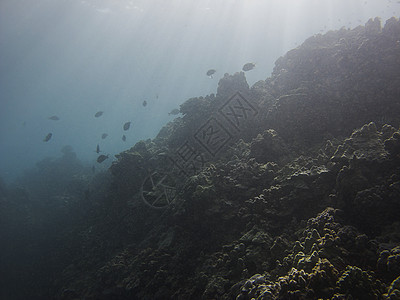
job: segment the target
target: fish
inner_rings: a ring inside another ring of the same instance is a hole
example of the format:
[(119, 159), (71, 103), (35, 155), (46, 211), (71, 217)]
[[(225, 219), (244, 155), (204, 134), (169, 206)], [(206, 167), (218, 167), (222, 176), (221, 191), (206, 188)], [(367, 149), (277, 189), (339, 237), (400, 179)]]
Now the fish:
[(130, 126), (131, 122), (126, 122), (123, 126), (123, 130), (126, 131), (130, 128)]
[(92, 173), (95, 173), (95, 166), (93, 164), (92, 169)]
[(99, 144), (98, 143), (96, 149), (96, 153), (102, 152), (100, 150)]
[(104, 139), (109, 135), (107, 133), (103, 133), (101, 137), (103, 139)]
[(48, 119), (57, 121), (58, 120), (60, 119), (58, 116), (54, 115), (48, 118)]
[(247, 63), (243, 66), (242, 70), (246, 72), (247, 71), (252, 70), (255, 66), (255, 64), (253, 63)]
[(43, 140), (44, 142), (48, 142), (51, 138), (52, 137), (52, 133), (48, 133), (44, 139)]
[(210, 78), (214, 78), (213, 77), (212, 75), (217, 71), (215, 69), (211, 69), (207, 71), (206, 75), (210, 77)]
[(101, 163), (105, 160), (108, 159), (109, 155), (101, 155), (97, 158), (97, 162), (100, 163)]
[(122, 139), (125, 143), (126, 139), (126, 136), (124, 135), (123, 134)]
[(176, 108), (174, 109), (170, 112), (169, 111), (168, 115), (178, 115), (180, 112), (180, 110)]
[(103, 111), (98, 111), (94, 116), (97, 118), (103, 115)]
[(145, 99), (142, 104), (144, 107), (147, 106), (147, 101)]

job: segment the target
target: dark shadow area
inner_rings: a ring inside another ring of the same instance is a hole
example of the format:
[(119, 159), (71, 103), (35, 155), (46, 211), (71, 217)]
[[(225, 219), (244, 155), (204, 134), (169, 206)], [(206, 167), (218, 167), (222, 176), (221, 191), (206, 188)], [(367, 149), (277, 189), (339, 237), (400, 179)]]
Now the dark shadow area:
[(61, 149), (62, 155), (58, 158), (46, 158), (36, 164), (35, 168), (27, 171), (11, 185), (7, 186), (0, 180), (0, 281), (0, 299), (51, 299), (54, 278), (71, 262), (81, 246), (74, 241), (78, 236), (71, 235), (73, 231), (87, 223), (87, 216), (96, 204), (93, 200), (94, 194), (98, 202), (103, 197), (99, 194), (104, 186), (108, 186), (107, 173), (93, 174), (92, 167), (81, 162), (76, 156), (71, 146), (66, 146)]

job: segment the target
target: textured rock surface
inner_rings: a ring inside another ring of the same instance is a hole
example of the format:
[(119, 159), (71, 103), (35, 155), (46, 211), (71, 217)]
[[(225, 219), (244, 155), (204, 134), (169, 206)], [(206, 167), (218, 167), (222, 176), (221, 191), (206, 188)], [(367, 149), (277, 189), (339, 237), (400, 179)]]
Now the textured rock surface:
[[(107, 229), (117, 235), (121, 245), (108, 253), (108, 259), (93, 266), (89, 272), (66, 269), (59, 299), (74, 299), (69, 294), (84, 295), (88, 299), (329, 299), (374, 299), (398, 296), (399, 257), (400, 169), (399, 161), (400, 81), (399, 21), (391, 18), (382, 29), (377, 18), (352, 30), (342, 30), (312, 37), (279, 59), (271, 77), (249, 88), (243, 73), (223, 76), (216, 95), (190, 99), (181, 105), (181, 117), (168, 124), (153, 141), (141, 142), (119, 156), (119, 161), (111, 167), (115, 179), (114, 206), (108, 217), (119, 219), (119, 226)], [(258, 112), (216, 155), (206, 155), (202, 167), (180, 178), (173, 204), (162, 211), (153, 211), (140, 201), (140, 186), (149, 169), (169, 169), (168, 159), (191, 141), (197, 150), (201, 145), (196, 136), (199, 125), (214, 117), (224, 101), (237, 91), (252, 101)], [(75, 280), (66, 275), (80, 274)], [(120, 211), (128, 211), (123, 217)]]
[[(352, 30), (345, 29), (311, 37), (298, 47), (277, 60), (272, 76), (249, 87), (243, 72), (224, 76), (219, 83), (217, 94), (187, 100), (180, 108), (181, 116), (164, 127), (154, 140), (141, 141), (130, 149), (118, 155), (118, 161), (112, 165), (113, 183), (102, 199), (98, 198), (86, 217), (66, 235), (72, 259), (53, 283), (54, 298), (61, 299), (378, 299), (397, 299), (400, 293), (400, 199), (400, 22), (395, 19), (388, 20), (382, 29), (379, 19), (375, 19)], [(153, 210), (142, 201), (146, 179), (155, 172), (169, 174), (148, 195), (153, 196), (169, 188), (171, 205), (161, 210)], [(240, 117), (225, 112), (227, 102), (237, 91), (250, 102), (234, 102), (243, 109)], [(213, 140), (215, 148), (204, 149), (204, 137), (212, 138), (212, 127), (218, 125), (225, 139)]]

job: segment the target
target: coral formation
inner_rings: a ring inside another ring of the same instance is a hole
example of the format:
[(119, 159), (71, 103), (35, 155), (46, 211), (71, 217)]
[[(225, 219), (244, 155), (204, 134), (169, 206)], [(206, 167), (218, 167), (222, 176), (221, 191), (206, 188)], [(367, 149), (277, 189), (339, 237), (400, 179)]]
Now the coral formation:
[[(181, 105), (180, 110), (183, 115), (167, 125), (153, 141), (142, 142), (120, 155), (111, 168), (114, 175), (121, 210), (124, 206), (122, 199), (126, 199), (139, 212), (126, 215), (122, 220), (127, 246), (112, 254), (103, 267), (93, 270), (95, 284), (85, 286), (66, 280), (65, 287), (75, 286), (77, 294), (99, 299), (103, 297), (152, 299), (179, 298), (204, 299), (333, 299), (395, 297), (398, 293), (399, 255), (398, 250), (400, 237), (392, 233), (400, 213), (399, 194), (399, 118), (398, 101), (400, 68), (392, 68), (400, 58), (395, 41), (400, 38), (399, 21), (391, 18), (382, 29), (379, 20), (375, 19), (352, 30), (341, 30), (312, 37), (277, 61), (272, 77), (249, 88), (243, 73), (223, 76), (216, 95), (190, 99)], [(145, 209), (137, 197), (138, 188), (148, 169), (155, 168), (169, 170), (168, 159), (189, 141), (194, 149), (201, 150), (201, 144), (192, 141), (200, 125), (213, 117), (220, 120), (223, 104), (237, 91), (252, 101), (260, 113), (237, 133), (229, 123), (220, 123), (232, 132), (230, 143), (214, 156), (207, 155), (203, 167), (181, 179), (176, 202), (164, 212), (155, 213)]]
[[(392, 17), (382, 29), (379, 19), (370, 20), (365, 26), (329, 32), (309, 38), (300, 46), (277, 60), (272, 76), (249, 87), (243, 72), (224, 76), (220, 81), (216, 95), (189, 99), (179, 107), (182, 115), (165, 126), (154, 140), (140, 141), (130, 149), (119, 154), (110, 169), (114, 180), (102, 197), (88, 197), (90, 205), (80, 223), (65, 233), (72, 259), (62, 261), (63, 268), (54, 279), (51, 298), (60, 299), (382, 299), (398, 299), (400, 292), (400, 226), (398, 217), (400, 213), (400, 111), (399, 107), (400, 85), (399, 51), (400, 21)], [(174, 188), (173, 201), (162, 210), (153, 210), (142, 201), (141, 193), (146, 186), (143, 180), (156, 171), (161, 179), (148, 194), (159, 192), (157, 188), (167, 183)], [(231, 98), (241, 104), (242, 114), (225, 114)], [(9, 191), (1, 188), (0, 203), (10, 211), (17, 210), (5, 200)], [(224, 135), (207, 145), (215, 126)]]

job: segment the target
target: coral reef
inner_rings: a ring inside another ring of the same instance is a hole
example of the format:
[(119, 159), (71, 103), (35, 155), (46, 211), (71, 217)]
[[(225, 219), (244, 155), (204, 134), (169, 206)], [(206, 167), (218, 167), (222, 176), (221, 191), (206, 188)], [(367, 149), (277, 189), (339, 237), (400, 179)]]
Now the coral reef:
[[(189, 99), (179, 107), (182, 115), (163, 128), (155, 139), (141, 142), (121, 154), (111, 168), (116, 188), (114, 206), (108, 217), (120, 220), (119, 226), (110, 231), (120, 234), (120, 247), (109, 252), (108, 260), (88, 273), (90, 284), (80, 284), (82, 277), (75, 280), (65, 278), (59, 299), (74, 299), (68, 294), (84, 295), (89, 299), (314, 299), (361, 299), (394, 298), (398, 295), (399, 255), (398, 215), (400, 211), (399, 120), (400, 69), (392, 67), (399, 63), (400, 53), (396, 42), (400, 37), (399, 21), (391, 18), (382, 29), (380, 21), (376, 19), (352, 30), (343, 29), (312, 37), (277, 61), (272, 77), (249, 88), (243, 72), (221, 78), (216, 95)], [(176, 153), (182, 156), (194, 149), (204, 156), (202, 167), (192, 173), (186, 172), (176, 183), (176, 196), (172, 204), (163, 211), (155, 212), (145, 206), (138, 196), (143, 179), (151, 169), (171, 174)], [(253, 105), (246, 108), (249, 113), (253, 107), (259, 113), (239, 129), (223, 114), (227, 101), (237, 91)], [(222, 145), (216, 152), (201, 150), (204, 145), (198, 137), (199, 127), (214, 118), (230, 134), (228, 143)], [(123, 210), (131, 211), (121, 216)], [(182, 145), (188, 146), (182, 153)]]
[[(382, 29), (379, 19), (370, 20), (365, 26), (329, 32), (309, 38), (300, 46), (277, 60), (272, 76), (249, 87), (243, 72), (224, 76), (220, 81), (216, 95), (188, 99), (180, 108), (182, 115), (165, 126), (154, 140), (142, 141), (117, 156), (118, 160), (111, 165), (112, 183), (101, 195), (88, 196), (90, 206), (78, 224), (64, 232), (71, 258), (62, 260), (62, 268), (53, 281), (51, 298), (60, 299), (362, 299), (398, 299), (400, 294), (400, 163), (400, 67), (400, 21), (392, 17)], [(153, 209), (143, 201), (144, 189), (157, 200), (168, 190), (170, 202), (162, 209)], [(2, 187), (0, 204), (16, 211), (6, 200), (9, 191)], [(161, 180), (147, 185), (145, 179), (156, 174)], [(230, 101), (240, 108), (240, 115), (234, 108)]]

